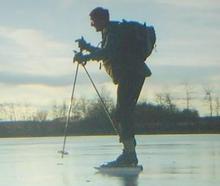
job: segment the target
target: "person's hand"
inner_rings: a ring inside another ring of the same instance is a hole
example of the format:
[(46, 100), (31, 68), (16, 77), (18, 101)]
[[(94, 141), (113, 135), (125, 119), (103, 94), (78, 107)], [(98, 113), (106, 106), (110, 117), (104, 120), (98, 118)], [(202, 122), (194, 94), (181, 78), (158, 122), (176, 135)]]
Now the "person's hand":
[(86, 50), (88, 48), (89, 44), (89, 43), (86, 42), (82, 36), (81, 38), (76, 40), (75, 42), (79, 43), (78, 44), (79, 49), (80, 47), (80, 50)]
[(87, 60), (88, 60), (87, 57), (87, 55), (83, 55), (81, 52), (77, 52), (79, 53), (76, 53), (73, 59), (73, 62), (77, 62), (81, 64), (85, 65)]

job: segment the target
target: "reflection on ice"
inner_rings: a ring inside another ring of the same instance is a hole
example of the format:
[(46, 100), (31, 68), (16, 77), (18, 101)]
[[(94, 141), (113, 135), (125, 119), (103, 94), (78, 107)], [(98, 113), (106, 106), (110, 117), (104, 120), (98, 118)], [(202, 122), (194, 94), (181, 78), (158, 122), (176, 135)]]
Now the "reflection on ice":
[(138, 180), (139, 174), (133, 175), (135, 174), (131, 175), (125, 174), (117, 172), (113, 173), (115, 172), (103, 173), (97, 172), (97, 174), (99, 174), (103, 176), (109, 177), (110, 179), (113, 178), (111, 179), (118, 178), (119, 180), (119, 185), (122, 186), (138, 186)]
[(70, 153), (62, 159), (57, 152), (62, 146), (62, 138), (34, 138), (0, 139), (0, 146), (1, 150), (0, 157), (0, 185), (10, 186), (79, 186), (89, 185), (94, 186), (170, 186), (178, 185), (197, 186), (219, 186), (220, 182), (219, 173), (220, 175), (220, 135), (157, 135), (153, 136), (137, 136), (138, 146), (137, 150), (139, 157), (139, 162), (143, 165), (144, 169), (140, 174), (135, 175), (113, 174), (97, 174), (97, 171), (93, 168), (102, 164), (107, 161), (113, 160), (121, 152), (121, 147), (117, 142), (117, 138), (109, 136), (77, 137), (68, 137), (66, 150)]
[(143, 171), (143, 167), (140, 165), (136, 166), (138, 167), (126, 167), (110, 168), (105, 168), (95, 167), (96, 171), (97, 169), (97, 174), (105, 175), (109, 176), (122, 177), (136, 177)]

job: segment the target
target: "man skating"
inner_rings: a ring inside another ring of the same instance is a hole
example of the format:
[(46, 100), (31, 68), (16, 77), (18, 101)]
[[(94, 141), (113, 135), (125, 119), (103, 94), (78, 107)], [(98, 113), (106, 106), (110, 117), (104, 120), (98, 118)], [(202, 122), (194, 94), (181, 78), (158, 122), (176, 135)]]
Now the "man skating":
[(102, 38), (101, 47), (95, 47), (88, 43), (83, 39), (84, 38), (77, 40), (79, 47), (82, 51), (84, 50), (89, 52), (89, 54), (84, 55), (81, 53), (76, 54), (73, 61), (78, 61), (79, 63), (91, 60), (102, 61), (106, 71), (110, 76), (115, 84), (117, 84), (117, 99), (116, 112), (115, 119), (120, 139), (120, 141), (123, 145), (123, 152), (117, 159), (106, 164), (102, 165), (102, 167), (132, 167), (137, 166), (138, 160), (135, 148), (136, 148), (135, 132), (134, 125), (133, 116), (135, 107), (143, 85), (144, 83), (145, 77), (150, 76), (151, 72), (144, 62), (144, 59), (140, 52), (131, 47), (126, 47), (126, 41), (122, 41), (123, 34), (119, 22), (110, 21), (109, 14), (108, 10), (101, 7), (97, 7), (90, 12), (91, 25), (95, 28), (97, 32), (101, 32)]

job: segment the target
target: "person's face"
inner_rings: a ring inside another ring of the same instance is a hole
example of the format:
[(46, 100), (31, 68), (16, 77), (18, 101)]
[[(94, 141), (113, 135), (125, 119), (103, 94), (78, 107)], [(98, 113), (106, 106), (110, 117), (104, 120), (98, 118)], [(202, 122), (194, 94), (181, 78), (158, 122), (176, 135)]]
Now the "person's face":
[(93, 18), (90, 17), (91, 25), (91, 26), (95, 28), (97, 32), (102, 31), (105, 27), (106, 23), (103, 19)]

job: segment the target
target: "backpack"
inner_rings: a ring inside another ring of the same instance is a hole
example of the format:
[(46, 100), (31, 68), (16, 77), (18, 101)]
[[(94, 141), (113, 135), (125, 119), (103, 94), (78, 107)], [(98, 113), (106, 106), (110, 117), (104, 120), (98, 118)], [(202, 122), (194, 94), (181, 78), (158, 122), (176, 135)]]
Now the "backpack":
[(146, 23), (142, 24), (138, 22), (133, 21), (129, 21), (123, 20), (123, 21), (119, 23), (121, 32), (121, 50), (122, 52), (131, 54), (139, 58), (144, 61), (149, 57), (155, 47), (156, 37), (155, 31), (153, 26), (146, 26)]

